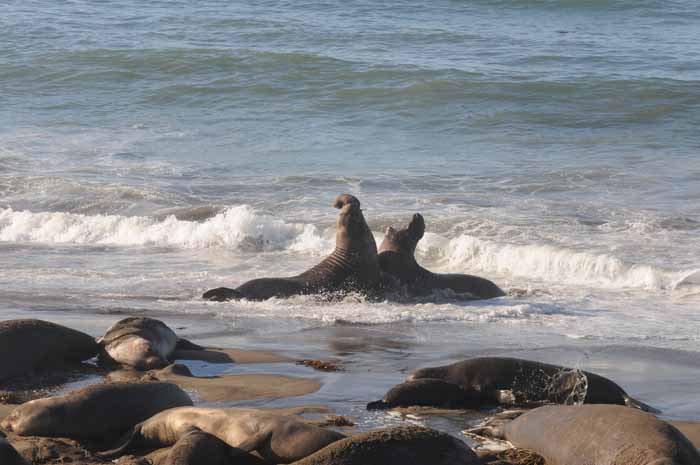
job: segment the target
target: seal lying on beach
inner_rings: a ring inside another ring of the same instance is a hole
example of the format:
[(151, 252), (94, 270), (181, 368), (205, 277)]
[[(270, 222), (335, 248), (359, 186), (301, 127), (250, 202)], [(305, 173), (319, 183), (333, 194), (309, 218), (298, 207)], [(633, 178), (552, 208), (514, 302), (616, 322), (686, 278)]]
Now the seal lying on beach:
[(30, 375), (32, 371), (46, 368), (51, 369), (58, 365), (77, 363), (93, 358), (98, 353), (98, 346), (92, 337), (81, 332), (59, 325), (45, 321), (32, 319), (0, 321), (0, 354), (12, 356), (4, 356), (0, 364), (0, 381), (23, 375)]
[(425, 231), (425, 224), (422, 216), (416, 213), (407, 227), (398, 231), (391, 227), (387, 228), (384, 239), (379, 248), (379, 262), (382, 271), (399, 279), (401, 285), (405, 286), (409, 293), (417, 295), (429, 294), (435, 290), (448, 289), (456, 293), (467, 293), (477, 298), (486, 299), (502, 296), (506, 294), (495, 284), (491, 281), (480, 277), (462, 274), (448, 274), (434, 273), (420, 266), (415, 259), (415, 250)]
[(293, 465), (402, 465), (406, 464), (419, 465), (476, 465), (480, 463), (475, 453), (462, 441), (448, 434), (419, 426), (404, 426), (372, 431), (340, 440), (297, 462)]
[[(428, 383), (416, 385), (415, 381), (437, 380), (453, 384), (463, 390), (463, 403), (467, 408), (480, 401), (485, 405), (538, 402), (603, 404), (615, 404), (638, 408), (646, 411), (659, 412), (651, 407), (630, 397), (620, 386), (608, 379), (592, 373), (534, 361), (501, 357), (483, 357), (465, 360), (444, 366), (420, 369), (411, 374), (405, 382), (390, 390), (383, 400), (369, 404), (367, 408), (388, 408), (415, 405), (429, 405), (439, 407), (447, 407), (455, 404), (460, 395), (453, 391), (448, 395), (435, 395), (433, 391), (437, 385), (442, 392), (448, 389), (441, 385)], [(436, 403), (429, 403), (433, 398)], [(423, 403), (412, 403), (418, 400)]]
[(133, 448), (163, 447), (172, 445), (194, 429), (213, 435), (230, 446), (245, 452), (257, 451), (263, 458), (271, 463), (290, 463), (307, 456), (335, 441), (344, 438), (342, 434), (311, 425), (294, 416), (280, 415), (253, 409), (237, 408), (209, 408), (183, 407), (164, 411), (135, 426), (124, 443), (116, 449), (99, 454), (102, 457), (114, 457), (122, 455)]
[(63, 437), (74, 438), (98, 438), (113, 434), (120, 434), (142, 421), (164, 410), (184, 406), (191, 406), (192, 402), (187, 393), (173, 383), (113, 383), (92, 385), (72, 392), (64, 396), (33, 400), (17, 407), (1, 424), (3, 429), (21, 436)]
[(231, 462), (231, 448), (224, 442), (214, 436), (203, 432), (197, 429), (193, 429), (177, 441), (168, 454), (165, 465), (197, 465), (201, 464), (214, 465), (226, 465)]
[(183, 339), (179, 339), (173, 330), (161, 321), (145, 317), (130, 317), (118, 321), (108, 329), (103, 337), (97, 340), (101, 347), (100, 358), (102, 362), (114, 363), (135, 368), (139, 370), (146, 370), (165, 367), (171, 363), (170, 359), (176, 348), (185, 349), (197, 349), (202, 350), (203, 348)]
[(295, 295), (316, 294), (341, 291), (358, 291), (372, 294), (381, 288), (382, 280), (375, 239), (365, 220), (357, 198), (347, 193), (337, 197), (333, 206), (341, 210), (336, 223), (336, 245), (334, 251), (319, 264), (299, 275), (285, 278), (261, 278), (248, 281), (235, 289), (223, 288), (212, 289), (203, 294), (204, 299), (219, 301), (235, 299), (264, 300), (274, 297), (289, 297)]
[(514, 420), (499, 427), (476, 428), (469, 433), (483, 433), (509, 441), (516, 447), (530, 450), (543, 457), (548, 465), (700, 465), (700, 454), (683, 434), (674, 427), (648, 413), (613, 405), (584, 405), (580, 406), (544, 406), (525, 413)]

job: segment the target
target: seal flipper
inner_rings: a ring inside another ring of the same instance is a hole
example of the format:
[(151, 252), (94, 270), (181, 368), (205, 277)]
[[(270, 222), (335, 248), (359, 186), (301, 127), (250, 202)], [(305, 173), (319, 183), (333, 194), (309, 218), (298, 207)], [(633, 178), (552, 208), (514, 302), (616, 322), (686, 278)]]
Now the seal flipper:
[(119, 444), (116, 448), (104, 451), (93, 454), (97, 457), (108, 459), (112, 459), (125, 454), (134, 444), (139, 438), (136, 434), (140, 434), (140, 430), (142, 423), (136, 425), (120, 439)]
[(202, 296), (202, 298), (207, 300), (214, 301), (222, 301), (238, 299), (242, 299), (243, 295), (239, 292), (233, 289), (223, 287), (219, 287), (205, 292)]
[(636, 408), (641, 410), (645, 412), (656, 414), (661, 414), (661, 411), (642, 402), (628, 396), (624, 396), (625, 405), (629, 407)]
[(202, 346), (196, 344), (186, 339), (182, 338), (178, 338), (177, 341), (176, 345), (175, 350), (206, 350), (206, 348)]

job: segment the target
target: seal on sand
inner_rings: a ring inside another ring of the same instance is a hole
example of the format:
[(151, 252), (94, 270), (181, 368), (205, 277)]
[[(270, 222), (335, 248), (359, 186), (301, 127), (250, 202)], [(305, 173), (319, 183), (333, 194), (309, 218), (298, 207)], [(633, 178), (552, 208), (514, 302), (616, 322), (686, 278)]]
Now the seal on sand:
[(465, 443), (450, 435), (427, 428), (415, 426), (404, 426), (372, 431), (340, 440), (297, 462), (293, 465), (402, 465), (406, 464), (419, 465), (476, 465), (480, 463), (476, 455)]
[(34, 370), (53, 368), (57, 365), (76, 363), (89, 359), (97, 355), (98, 347), (94, 339), (90, 336), (81, 332), (59, 325), (45, 321), (32, 319), (0, 321), (0, 354), (11, 354), (11, 357), (4, 357), (0, 364), (0, 381), (23, 375), (29, 374)]
[(690, 465), (700, 464), (700, 454), (683, 434), (674, 427), (651, 414), (615, 405), (582, 405), (578, 406), (544, 406), (525, 413), (514, 420), (499, 427), (476, 428), (472, 433), (487, 433), (510, 442), (516, 447), (530, 450), (543, 457), (548, 465)]
[(233, 408), (218, 409), (214, 408), (181, 407), (162, 412), (135, 426), (122, 445), (113, 450), (100, 453), (101, 457), (115, 457), (123, 454), (135, 447), (162, 447), (172, 445), (195, 428), (216, 437), (230, 446), (245, 452), (257, 451), (263, 458), (271, 463), (290, 463), (307, 456), (329, 444), (345, 437), (340, 433), (311, 425), (294, 416), (281, 415), (255, 409)]
[(489, 280), (480, 277), (462, 274), (448, 274), (434, 273), (420, 266), (415, 259), (415, 250), (425, 231), (425, 223), (423, 218), (420, 214), (416, 213), (407, 227), (398, 231), (391, 227), (387, 228), (384, 239), (379, 248), (379, 261), (381, 270), (397, 278), (402, 286), (406, 286), (408, 292), (417, 295), (429, 294), (435, 290), (446, 289), (459, 294), (467, 293), (477, 298), (486, 299), (506, 295), (499, 287)]
[(499, 391), (512, 391), (515, 402), (536, 402), (610, 404), (625, 405), (647, 411), (658, 412), (651, 407), (630, 397), (620, 386), (608, 379), (593, 373), (527, 360), (502, 357), (480, 357), (457, 362), (450, 365), (415, 370), (406, 381), (422, 379), (438, 379), (455, 384), (466, 390), (477, 390), (484, 394), (492, 393), (491, 398), (497, 399), (501, 396)]
[(223, 288), (212, 289), (203, 294), (204, 299), (219, 301), (235, 299), (264, 300), (274, 297), (289, 297), (294, 295), (317, 294), (328, 292), (349, 292), (356, 291), (372, 294), (378, 291), (383, 283), (378, 258), (375, 239), (365, 220), (357, 198), (347, 193), (337, 197), (333, 206), (341, 210), (336, 222), (336, 245), (334, 251), (320, 263), (312, 268), (296, 276), (284, 278), (261, 278), (248, 281), (235, 289)]
[(100, 358), (102, 362), (114, 363), (142, 370), (167, 367), (176, 348), (185, 349), (204, 349), (183, 339), (179, 339), (173, 330), (160, 320), (144, 317), (130, 317), (118, 321), (108, 329), (103, 337), (97, 340), (101, 347)]
[(381, 400), (368, 403), (366, 409), (371, 410), (386, 409), (398, 407), (425, 406), (454, 409), (476, 408), (485, 404), (493, 403), (489, 392), (483, 392), (473, 389), (462, 389), (459, 385), (438, 379), (417, 379), (417, 380), (404, 382), (390, 389)]
[(27, 465), (27, 463), (4, 437), (1, 433), (0, 436), (0, 464), (5, 465)]
[(64, 396), (33, 400), (17, 407), (0, 425), (7, 431), (22, 436), (33, 436), (79, 438), (98, 438), (112, 434), (120, 434), (136, 424), (164, 410), (182, 406), (191, 406), (192, 402), (188, 395), (176, 385), (168, 383), (110, 383), (93, 385), (74, 391)]

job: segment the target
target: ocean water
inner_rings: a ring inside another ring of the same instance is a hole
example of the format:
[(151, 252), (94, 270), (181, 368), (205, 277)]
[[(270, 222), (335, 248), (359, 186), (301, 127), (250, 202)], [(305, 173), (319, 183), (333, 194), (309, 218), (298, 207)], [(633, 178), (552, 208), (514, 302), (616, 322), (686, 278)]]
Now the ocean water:
[[(282, 2), (260, 1), (6, 1), (0, 12), (0, 317), (35, 316), (67, 321), (97, 334), (126, 313), (168, 317), (201, 340), (285, 350), (303, 356), (336, 357), (346, 362), (355, 386), (333, 376), (315, 399), (336, 404), (340, 410), (359, 407), (418, 366), (442, 363), (475, 354), (511, 354), (588, 368), (613, 377), (634, 394), (676, 418), (700, 419), (700, 145), (700, 8), (695, 0), (419, 0)], [(355, 295), (332, 303), (309, 297), (261, 302), (206, 303), (199, 298), (203, 290), (224, 285), (232, 287), (254, 277), (295, 274), (314, 264), (333, 248), (334, 196), (347, 192), (358, 196), (378, 242), (387, 225), (403, 226), (415, 211), (425, 216), (428, 230), (418, 249), (419, 261), (432, 270), (477, 274), (494, 280), (508, 292), (507, 297), (475, 303), (440, 294), (420, 301), (367, 302)]]

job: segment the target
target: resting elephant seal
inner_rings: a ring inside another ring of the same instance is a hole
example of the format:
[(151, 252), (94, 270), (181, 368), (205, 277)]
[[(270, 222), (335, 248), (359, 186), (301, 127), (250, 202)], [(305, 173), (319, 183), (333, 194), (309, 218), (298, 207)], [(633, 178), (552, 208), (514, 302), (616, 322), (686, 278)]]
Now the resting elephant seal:
[(407, 227), (398, 231), (391, 227), (387, 228), (384, 239), (379, 248), (379, 261), (381, 270), (397, 278), (401, 284), (412, 294), (421, 295), (429, 294), (435, 290), (444, 289), (451, 290), (456, 293), (467, 293), (477, 298), (486, 299), (502, 296), (506, 294), (495, 284), (491, 281), (480, 277), (461, 274), (444, 274), (434, 273), (420, 266), (415, 259), (415, 250), (425, 231), (425, 224), (422, 216), (416, 213)]
[(515, 447), (531, 450), (544, 458), (548, 465), (692, 465), (700, 464), (700, 454), (683, 434), (674, 427), (651, 414), (615, 405), (583, 405), (579, 406), (545, 406), (529, 411), (503, 426), (494, 428), (486, 427), (482, 431), (511, 442)]
[(502, 391), (512, 391), (515, 402), (550, 402), (561, 403), (614, 404), (625, 405), (648, 411), (659, 412), (651, 407), (630, 397), (620, 386), (608, 379), (590, 372), (570, 369), (560, 366), (513, 358), (497, 357), (483, 357), (470, 359), (439, 367), (425, 368), (417, 370), (408, 377), (407, 381), (426, 379), (437, 379), (458, 385), (467, 391), (476, 390), (482, 393), (485, 398), (498, 400), (502, 395)]
[(176, 348), (185, 349), (204, 349), (183, 339), (179, 339), (173, 330), (161, 321), (145, 317), (130, 317), (117, 322), (108, 329), (103, 337), (97, 340), (101, 347), (100, 357), (102, 362), (113, 363), (135, 368), (139, 370), (147, 370), (164, 367), (170, 364), (170, 360)]
[(0, 364), (0, 381), (21, 375), (31, 374), (32, 371), (67, 364), (80, 362), (95, 357), (98, 351), (98, 346), (92, 337), (81, 332), (59, 325), (45, 321), (32, 319), (0, 321), (0, 354), (11, 354), (11, 358), (4, 356)]
[(363, 216), (359, 200), (352, 195), (344, 194), (337, 197), (333, 206), (341, 210), (336, 222), (336, 245), (334, 251), (319, 264), (299, 275), (285, 278), (261, 278), (248, 281), (235, 289), (219, 288), (210, 290), (203, 294), (204, 299), (220, 301), (234, 299), (265, 300), (274, 297), (289, 297), (295, 295), (316, 294), (341, 291), (347, 292), (354, 291), (374, 293), (382, 286), (382, 278), (380, 270), (375, 239)]
[(485, 404), (493, 404), (495, 400), (488, 392), (483, 392), (473, 389), (464, 389), (456, 384), (438, 379), (417, 379), (417, 380), (404, 382), (390, 389), (381, 400), (368, 403), (367, 410), (387, 409), (398, 407), (426, 406), (453, 409), (476, 408)]
[(197, 429), (193, 429), (177, 441), (170, 451), (164, 465), (198, 465), (202, 464), (215, 465), (227, 465), (231, 460), (230, 454), (232, 449), (224, 442), (214, 436), (203, 432)]
[(297, 462), (293, 465), (457, 465), (478, 465), (480, 462), (475, 453), (462, 441), (448, 434), (417, 426), (404, 426), (368, 432), (340, 440)]
[(191, 406), (192, 402), (187, 393), (174, 384), (166, 383), (110, 383), (88, 386), (63, 396), (33, 400), (17, 407), (0, 425), (7, 431), (22, 436), (62, 437), (75, 438), (99, 438), (115, 433), (119, 435), (136, 424), (164, 410), (182, 406)]
[(164, 411), (135, 426), (124, 444), (113, 450), (102, 453), (101, 457), (113, 457), (124, 454), (133, 447), (163, 447), (172, 445), (195, 428), (216, 437), (230, 446), (245, 452), (257, 451), (263, 458), (271, 463), (290, 463), (307, 456), (333, 442), (346, 437), (339, 433), (308, 424), (296, 417), (276, 414), (253, 409), (235, 408), (218, 409), (212, 408), (183, 407)]

